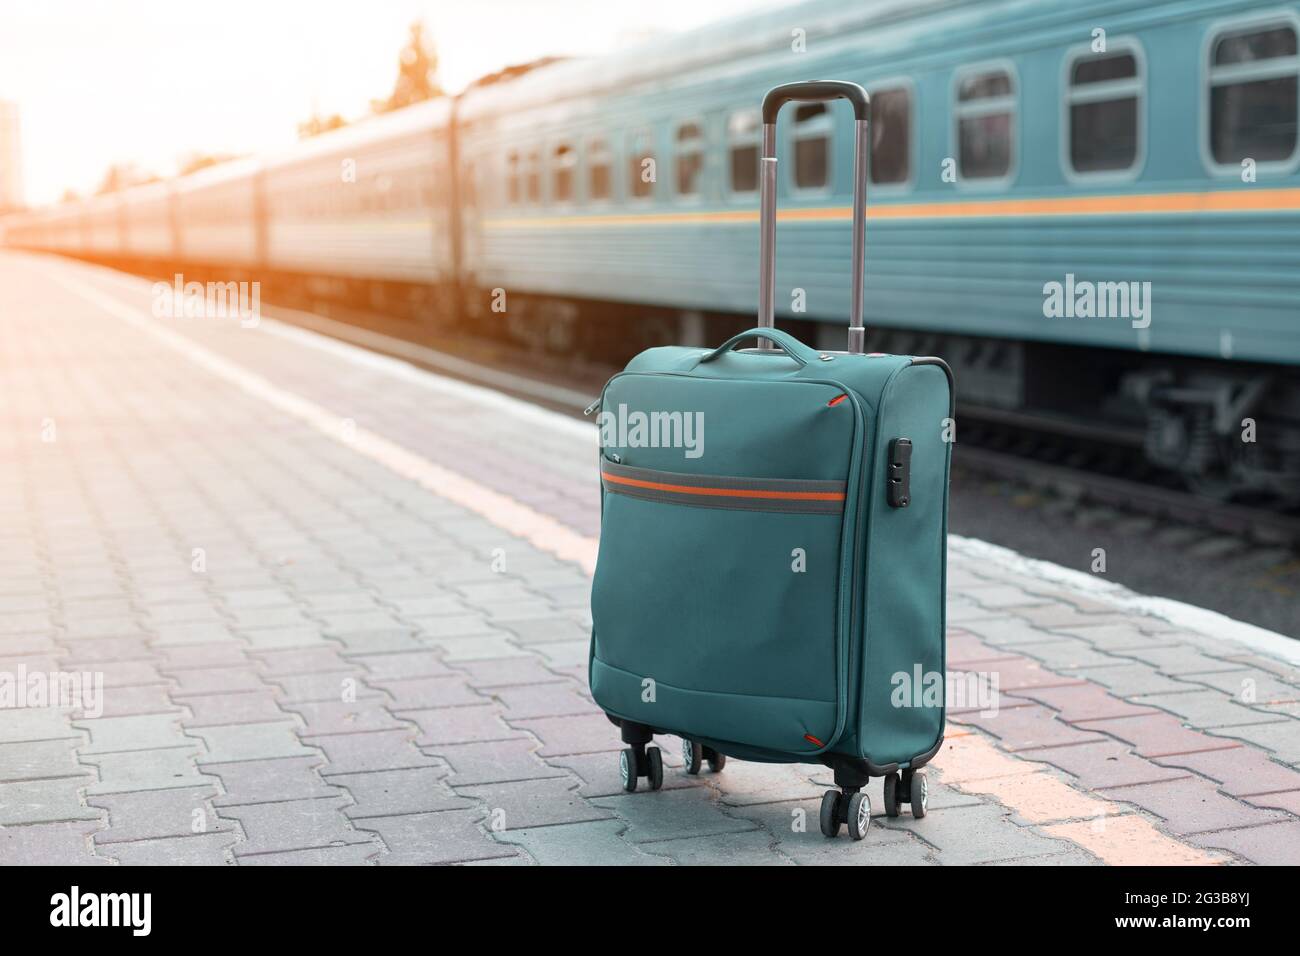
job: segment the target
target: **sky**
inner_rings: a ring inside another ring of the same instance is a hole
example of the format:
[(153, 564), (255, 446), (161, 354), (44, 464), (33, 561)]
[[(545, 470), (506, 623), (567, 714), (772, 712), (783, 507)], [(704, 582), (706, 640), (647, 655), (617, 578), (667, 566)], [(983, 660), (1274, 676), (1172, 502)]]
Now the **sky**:
[(112, 164), (131, 163), (157, 175), (171, 175), (181, 159), (193, 154), (247, 154), (292, 143), (298, 125), (316, 112), (357, 118), (392, 89), (399, 52), (413, 20), (422, 20), (439, 51), (441, 84), (453, 93), (487, 72), (547, 55), (600, 55), (653, 34), (680, 31), (748, 9), (771, 5), (772, 0), (293, 0), (45, 0), (24, 4), (11, 1), (0, 5), (0, 100), (16, 101), (20, 109), (26, 200), (31, 206), (56, 201), (68, 190), (92, 192)]

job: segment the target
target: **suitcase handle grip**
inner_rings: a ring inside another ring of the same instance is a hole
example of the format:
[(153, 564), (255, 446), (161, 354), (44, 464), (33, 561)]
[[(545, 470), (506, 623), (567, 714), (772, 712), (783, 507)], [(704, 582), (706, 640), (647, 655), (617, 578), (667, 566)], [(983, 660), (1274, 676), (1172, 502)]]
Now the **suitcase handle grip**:
[[(863, 327), (866, 181), (868, 176), (870, 144), (870, 96), (859, 84), (845, 81), (805, 81), (776, 86), (764, 96), (762, 112), (762, 148), (759, 173), (760, 193), (760, 272), (758, 326), (770, 328), (774, 326), (777, 168), (776, 147), (776, 120), (781, 106), (790, 101), (816, 102), (846, 99), (853, 105), (855, 117), (853, 180), (851, 298), (851, 308), (847, 352), (860, 355), (865, 349), (865, 331)], [(772, 345), (765, 341), (759, 347), (771, 349)]]
[(757, 327), (734, 335), (711, 352), (701, 357), (697, 365), (712, 361), (735, 348), (741, 342), (755, 337), (764, 343), (770, 343), (767, 347), (778, 346), (802, 368), (818, 357), (818, 353), (783, 331), (772, 328)]
[(869, 95), (860, 85), (846, 81), (819, 80), (787, 83), (771, 89), (763, 98), (762, 115), (764, 124), (775, 124), (778, 112), (786, 103), (791, 101), (822, 102), (837, 99), (846, 99), (853, 105), (856, 120), (865, 121), (869, 119), (870, 103)]

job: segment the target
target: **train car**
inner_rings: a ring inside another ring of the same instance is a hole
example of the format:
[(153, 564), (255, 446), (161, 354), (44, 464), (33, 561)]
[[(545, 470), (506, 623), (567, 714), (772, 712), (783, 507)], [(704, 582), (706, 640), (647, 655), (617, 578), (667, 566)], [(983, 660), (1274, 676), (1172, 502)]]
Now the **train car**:
[[(492, 163), (466, 264), (482, 287), (577, 304), (582, 319), (612, 302), (749, 321), (756, 304), (758, 103), (767, 87), (818, 75), (859, 81), (873, 94), (874, 147), (869, 194), (867, 318), (877, 348), (944, 354), (954, 366), (964, 407), (1024, 428), (1068, 426), (1075, 434), (1134, 444), (1153, 463), (1208, 491), (1300, 494), (1300, 179), (1297, 135), (1300, 5), (1222, 0), (1119, 0), (1100, 6), (1061, 0), (816, 0), (664, 39), (600, 61), (565, 63), (462, 97), (462, 148)], [(779, 127), (778, 313), (822, 347), (839, 347), (849, 297), (850, 125), (833, 106), (788, 106)], [(1271, 431), (1268, 445), (1240, 441), (1245, 419)]]
[(229, 267), (244, 270), (256, 267), (264, 257), (264, 214), (260, 194), (261, 160), (252, 158), (236, 160), (210, 167), (177, 180), (175, 184), (175, 217), (178, 224), (177, 245), (177, 262), (202, 268)]
[(82, 253), (84, 244), (82, 222), (83, 214), (79, 204), (67, 204), (41, 209), (36, 209), (9, 215), (2, 222), (5, 228), (4, 239), (6, 245), (22, 248), (49, 250), (67, 255), (78, 255)]
[(122, 195), (122, 205), (125, 219), (124, 230), (124, 244), (121, 251), (122, 258), (143, 265), (175, 262), (178, 250), (178, 226), (175, 189), (171, 182), (159, 182), (133, 188)]
[(118, 256), (125, 245), (125, 214), (121, 196), (117, 194), (107, 194), (93, 197), (82, 204), (82, 247), (85, 254), (92, 257), (108, 259)]
[(266, 266), (277, 273), (336, 276), (346, 279), (438, 287), (454, 281), (450, 148), (451, 101), (445, 99), (427, 102), (313, 138), (266, 160), (263, 184), (266, 214)]

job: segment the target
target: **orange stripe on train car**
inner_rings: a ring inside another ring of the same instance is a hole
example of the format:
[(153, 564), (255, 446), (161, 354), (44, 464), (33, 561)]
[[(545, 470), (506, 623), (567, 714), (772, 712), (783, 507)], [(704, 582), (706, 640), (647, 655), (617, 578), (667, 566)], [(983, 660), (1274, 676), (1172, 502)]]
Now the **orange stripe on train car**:
[(613, 483), (675, 493), (705, 496), (717, 496), (762, 499), (842, 501), (846, 497), (844, 492), (805, 492), (750, 489), (734, 489), (692, 486), (655, 482), (613, 475), (604, 471), (603, 478)]
[[(978, 199), (932, 202), (873, 204), (867, 208), (868, 219), (989, 218), (1289, 211), (1300, 211), (1300, 188), (1273, 188), (1184, 192), (1006, 199)], [(726, 210), (722, 211), (690, 211), (632, 214), (595, 214), (485, 219), (486, 228), (522, 228), (541, 226), (603, 226), (696, 223), (714, 224), (758, 222), (758, 210)], [(778, 221), (834, 221), (851, 219), (852, 206), (789, 208), (778, 211)]]

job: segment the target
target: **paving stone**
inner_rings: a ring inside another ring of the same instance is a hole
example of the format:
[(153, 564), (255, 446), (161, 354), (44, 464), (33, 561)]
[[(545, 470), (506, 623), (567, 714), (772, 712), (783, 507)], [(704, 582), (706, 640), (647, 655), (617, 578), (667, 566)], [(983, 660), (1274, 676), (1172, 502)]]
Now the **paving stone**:
[(1175, 643), (1166, 632), (1154, 633), (1142, 629), (1131, 621), (1124, 624), (1113, 624), (1064, 627), (1057, 629), (1066, 634), (1082, 639), (1095, 648), (1113, 655), (1134, 656), (1130, 651), (1149, 649), (1171, 648)]
[(478, 706), (469, 706), (403, 711), (402, 718), (414, 722), (419, 728), (417, 743), (422, 747), (438, 747), (442, 745), (510, 739), (524, 736), (523, 731), (509, 726), (501, 719), (498, 708), (494, 703)]
[(79, 721), (75, 726), (89, 734), (89, 743), (79, 748), (80, 754), (87, 755), (142, 750), (152, 750), (174, 747), (191, 748), (194, 742), (182, 732), (177, 714), (158, 714), (117, 717), (104, 717)]
[(189, 710), (190, 716), (182, 718), (181, 724), (188, 731), (194, 728), (221, 725), (281, 722), (292, 719), (292, 715), (281, 709), (273, 690), (265, 689), (257, 692), (245, 692), (226, 695), (203, 695), (192, 697), (176, 697), (175, 701)]
[(532, 685), (553, 682), (563, 682), (567, 679), (546, 667), (538, 657), (531, 655), (498, 659), (467, 661), (458, 665), (458, 669), (467, 674), (469, 686), (482, 690), (524, 685)]
[(1132, 803), (1162, 818), (1167, 829), (1178, 835), (1236, 827), (1257, 825), (1282, 819), (1283, 815), (1274, 811), (1261, 810), (1219, 793), (1213, 783), (1197, 777), (1186, 777), (1173, 780), (1098, 790), (1098, 795), (1110, 800)]
[[(69, 644), (68, 654), (62, 657), (61, 670), (93, 670), (93, 663), (103, 661), (140, 660), (152, 657), (154, 653), (143, 637), (116, 637), (79, 641)], [(53, 666), (33, 667), (29, 665), (29, 669), (53, 670)]]
[(618, 820), (610, 819), (563, 825), (507, 830), (494, 834), (499, 842), (522, 847), (536, 862), (544, 866), (654, 866), (670, 865), (668, 857), (646, 852), (622, 838), (627, 826)]
[(251, 654), (260, 662), (260, 670), (266, 680), (288, 676), (295, 676), (333, 672), (351, 669), (353, 661), (342, 656), (337, 645), (330, 643), (311, 646), (280, 649), (267, 649), (255, 651)]
[(1117, 697), (1126, 698), (1148, 695), (1183, 692), (1189, 688), (1187, 684), (1161, 674), (1149, 665), (1139, 662), (1094, 667), (1088, 666), (1076, 668), (1071, 674), (1102, 685)]
[(951, 808), (940, 813), (928, 814), (923, 821), (913, 821), (905, 816), (893, 821), (883, 818), (877, 823), (882, 829), (909, 828), (926, 843), (938, 849), (938, 856), (945, 865), (963, 865), (1018, 860), (1032, 862), (1034, 858), (1054, 855), (1074, 849), (1071, 844), (1041, 835), (1036, 829), (1017, 825), (1011, 818), (1011, 811), (995, 805), (973, 805)]
[(428, 650), (413, 651), (374, 655), (360, 655), (350, 656), (347, 660), (363, 667), (368, 671), (370, 677), (379, 680), (453, 676), (459, 673), (446, 665), (436, 651)]
[(241, 857), (238, 862), (240, 866), (360, 866), (371, 865), (382, 852), (382, 848), (376, 843), (314, 848), (303, 850), (269, 853)]
[[(529, 656), (530, 651), (515, 644), (508, 635), (503, 632), (456, 638), (421, 637), (426, 645), (439, 651), (444, 661), (452, 666), (458, 666), (463, 662)], [(541, 645), (548, 647), (553, 645)]]
[[(193, 836), (196, 832), (221, 833), (230, 831), (230, 826), (211, 811), (208, 802), (216, 793), (215, 786), (87, 796), (88, 806), (107, 810), (107, 828), (95, 836), (96, 845), (173, 837)], [(196, 824), (202, 828), (195, 831)]]
[(1163, 674), (1172, 677), (1239, 670), (1237, 663), (1209, 656), (1195, 649), (1184, 646), (1135, 648), (1125, 650), (1123, 655), (1144, 661), (1155, 667)]
[(97, 845), (97, 855), (126, 866), (220, 866), (231, 865), (230, 850), (238, 842), (238, 836), (232, 830), (224, 829), (222, 831), (132, 842), (122, 842)]
[(201, 749), (196, 746), (192, 748), (172, 748), (86, 756), (81, 757), (82, 763), (97, 769), (100, 782), (91, 784), (86, 791), (88, 795), (120, 793), (133, 791), (201, 786), (211, 783), (211, 779), (201, 774), (195, 765)]
[(232, 630), (224, 624), (205, 623), (182, 623), (160, 622), (155, 625), (154, 645), (160, 647), (189, 644), (202, 644), (233, 640), (236, 636)]
[(327, 647), (332, 650), (337, 650), (337, 646), (328, 640), (318, 627), (302, 627), (264, 628), (255, 629), (244, 632), (246, 641), (254, 653), (278, 650), (302, 649), (314, 647)]
[(479, 825), (484, 812), (477, 810), (455, 810), (367, 819), (358, 823), (377, 834), (390, 851), (376, 859), (380, 865), (411, 865), (440, 864), (513, 857), (517, 855), (517, 849), (493, 840)]
[(503, 621), (500, 626), (509, 631), (517, 642), (524, 645), (551, 643), (562, 641), (589, 640), (590, 634), (574, 622), (557, 617), (552, 613), (543, 618)]
[(198, 759), (198, 763), (202, 765), (307, 755), (313, 752), (299, 740), (294, 721), (278, 721), (274, 722), (234, 725), (217, 725), (191, 728), (190, 735), (203, 739), (208, 752)]
[(1009, 696), (1033, 700), (1057, 711), (1060, 718), (1067, 722), (1134, 716), (1159, 712), (1155, 707), (1125, 701), (1108, 693), (1105, 689), (1094, 684), (1079, 684), (1074, 686), (1027, 688), (1007, 692)]
[(578, 793), (577, 780), (568, 776), (473, 786), (455, 786), (456, 793), (483, 802), (489, 812), (489, 820), (494, 830), (565, 824), (611, 817), (609, 810), (594, 806)]
[(692, 837), (702, 837), (755, 829), (753, 822), (728, 814), (718, 802), (716, 794), (707, 788), (692, 788), (592, 798), (592, 805), (611, 812), (628, 823), (627, 839), (636, 843)]
[(344, 796), (343, 792), (323, 780), (319, 772), (328, 765), (322, 756), (310, 756), (223, 763), (206, 768), (207, 772), (220, 781), (224, 793), (212, 798), (211, 803), (217, 807), (247, 804), (289, 801)]
[(65, 821), (21, 826), (0, 826), (0, 866), (70, 866), (107, 865), (110, 861), (94, 857), (89, 850), (89, 837), (101, 827), (100, 822)]
[(1218, 783), (1221, 791), (1233, 796), (1262, 794), (1300, 789), (1300, 771), (1275, 762), (1262, 752), (1252, 747), (1239, 747), (1231, 749), (1160, 757), (1154, 762), (1170, 767), (1193, 771)]
[(254, 671), (246, 664), (232, 667), (211, 667), (176, 670), (170, 673), (176, 683), (176, 694), (183, 696), (192, 696), (202, 694), (226, 694), (262, 690), (265, 686)]
[(374, 838), (371, 834), (355, 830), (348, 826), (343, 811), (349, 801), (341, 796), (315, 799), (221, 807), (219, 812), (222, 816), (240, 823), (246, 840), (233, 848), (234, 855), (239, 858), (259, 853), (276, 852), (353, 844), (370, 844)]
[(558, 760), (552, 766), (536, 757), (537, 742), (527, 736), (519, 738), (453, 745), (443, 744), (436, 748), (437, 755), (447, 762), (451, 770), (450, 783), (455, 786), (463, 786), (535, 779), (565, 775), (562, 762)]
[(0, 743), (0, 783), (51, 778), (89, 776), (89, 771), (77, 762), (74, 740), (55, 740), (11, 743)]
[(323, 735), (312, 738), (312, 745), (324, 751), (329, 761), (321, 770), (321, 774), (328, 776), (344, 773), (443, 765), (438, 759), (424, 755), (415, 744), (417, 733), (414, 728), (396, 731), (385, 731), (361, 734)]
[(1226, 850), (1253, 863), (1269, 866), (1291, 866), (1300, 865), (1300, 821), (1292, 821), (1200, 834), (1190, 837), (1190, 841), (1201, 846)]
[(245, 645), (241, 642), (231, 641), (211, 644), (178, 645), (157, 649), (153, 652), (158, 659), (159, 672), (165, 676), (171, 676), (175, 671), (196, 669), (250, 666), (251, 660), (245, 653)]
[(384, 630), (360, 631), (333, 634), (326, 633), (329, 639), (342, 645), (343, 653), (347, 655), (377, 654), (393, 652), (420, 650), (422, 646), (414, 631), (403, 629), (388, 629)]
[(692, 837), (641, 844), (643, 850), (668, 858), (678, 865), (693, 866), (741, 866), (794, 865), (791, 859), (777, 852), (772, 836), (764, 831), (755, 831), (715, 835), (706, 842)]
[(78, 786), (85, 783), (75, 778), (23, 781), (0, 783), (0, 828), (23, 824), (81, 820), (100, 820), (103, 814), (96, 810), (83, 806), (78, 795)]
[[(1237, 703), (1230, 697), (1217, 690), (1206, 689), (1133, 698), (1137, 702), (1149, 704), (1164, 711), (1172, 712), (1198, 728), (1207, 729), (1265, 723), (1290, 720), (1285, 715), (1273, 714)], [(1296, 732), (1300, 735), (1300, 724), (1296, 724)]]
[[(1013, 753), (1039, 748), (1095, 742), (1105, 738), (1088, 730), (1091, 725), (1073, 725), (1059, 718), (1055, 711), (1038, 705), (1000, 709), (997, 714), (987, 717), (975, 712), (953, 717), (954, 722), (977, 726), (998, 738), (1003, 749)], [(1143, 720), (1147, 718), (1129, 718), (1133, 720)]]
[(492, 695), (504, 705), (504, 717), (509, 721), (545, 717), (560, 717), (595, 713), (604, 715), (602, 710), (570, 682), (503, 687), (494, 688)]
[(1187, 728), (1175, 717), (1159, 714), (1095, 721), (1080, 721), (1077, 726), (1085, 730), (1095, 730), (1133, 745), (1136, 752), (1143, 757), (1154, 758), (1169, 755), (1223, 749), (1236, 745), (1233, 741), (1204, 734)]
[(1171, 766), (1163, 766), (1164, 758), (1156, 762), (1136, 756), (1127, 745), (1111, 740), (1099, 742), (1031, 750), (1021, 754), (1025, 759), (1048, 763), (1078, 778), (1079, 786), (1088, 791), (1109, 787), (1116, 787), (1174, 779), (1186, 776), (1186, 772)]
[(730, 760), (721, 774), (713, 774), (704, 769), (700, 775), (706, 783), (719, 786), (721, 790), (720, 802), (728, 806), (742, 806), (751, 804), (795, 800), (820, 799), (825, 788), (814, 783), (809, 775), (809, 768), (802, 765), (770, 764)]
[(350, 819), (394, 816), (403, 814), (474, 808), (474, 801), (458, 795), (447, 783), (447, 771), (445, 767), (427, 767), (331, 776), (331, 782), (345, 787), (357, 803), (344, 811)]
[(0, 743), (15, 743), (46, 740), (71, 739), (81, 741), (82, 732), (73, 728), (65, 714), (55, 708), (36, 708), (6, 709), (0, 722)]
[(1283, 721), (1265, 724), (1218, 728), (1207, 731), (1208, 738), (1223, 743), (1244, 741), (1272, 752), (1280, 761), (1293, 765), (1300, 765), (1300, 724), (1291, 718)]
[(1113, 665), (1117, 659), (1077, 637), (1054, 636), (1050, 640), (1027, 644), (1016, 644), (1015, 649), (1019, 654), (1036, 659), (1045, 667), (1069, 678), (1076, 678), (1071, 672), (1083, 667), (1102, 667)]
[(300, 734), (306, 739), (323, 734), (363, 733), (367, 732), (399, 729), (405, 726), (403, 722), (395, 718), (380, 697), (369, 697), (350, 702), (337, 701), (284, 703), (284, 709), (299, 714), (305, 725)]
[(466, 678), (460, 674), (444, 677), (413, 678), (398, 680), (380, 680), (371, 678), (369, 683), (387, 694), (390, 700), (389, 707), (394, 713), (419, 709), (424, 710), (447, 707), (485, 704), (488, 699), (477, 693), (468, 686)]

